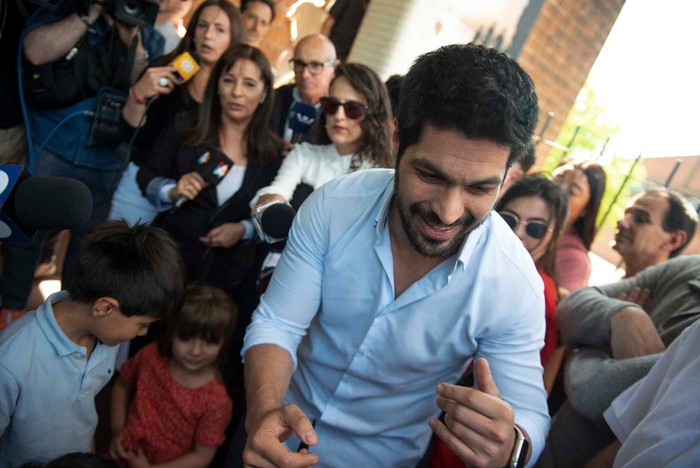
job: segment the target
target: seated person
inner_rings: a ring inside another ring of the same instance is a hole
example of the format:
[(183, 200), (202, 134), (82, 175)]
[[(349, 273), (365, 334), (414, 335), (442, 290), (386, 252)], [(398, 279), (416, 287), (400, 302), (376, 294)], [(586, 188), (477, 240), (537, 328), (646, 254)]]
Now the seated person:
[(42, 306), (13, 323), (0, 334), (0, 466), (14, 467), (38, 459), (52, 459), (71, 452), (91, 452), (97, 419), (94, 398), (113, 376), (118, 344), (146, 333), (150, 324), (173, 310), (181, 301), (184, 294), (184, 269), (176, 244), (161, 230), (140, 225), (130, 228), (123, 222), (104, 222), (88, 235), (79, 257), (71, 289), (50, 295)]
[(631, 199), (626, 207), (624, 217), (618, 221), (613, 248), (619, 253), (625, 264), (625, 278), (630, 277), (650, 266), (663, 262), (680, 254), (683, 249), (693, 238), (698, 221), (698, 216), (689, 204), (677, 195), (665, 189), (648, 189)]
[(364, 168), (392, 166), (390, 123), (391, 115), (390, 103), (385, 86), (374, 72), (366, 66), (358, 64), (342, 64), (337, 67), (335, 77), (331, 83), (329, 95), (321, 99), (322, 111), (314, 127), (310, 140), (317, 144), (305, 143), (298, 144), (286, 157), (272, 184), (258, 191), (251, 204), (258, 207), (274, 201), (290, 201), (298, 184), (305, 183), (315, 189), (340, 175)]
[(557, 269), (559, 276), (559, 285), (570, 293), (587, 286), (591, 270), (591, 264), (588, 255), (596, 233), (596, 221), (602, 197), (605, 191), (606, 175), (602, 167), (596, 163), (587, 161), (579, 164), (566, 164), (556, 169), (552, 174), (555, 181), (563, 186), (568, 195), (569, 205), (569, 215), (564, 232), (560, 240), (557, 255)]
[(662, 351), (687, 327), (700, 317), (700, 255), (679, 257), (648, 268), (631, 278), (609, 285), (579, 290), (563, 301), (557, 309), (556, 318), (563, 344), (575, 350), (566, 365), (564, 377), (567, 400), (553, 420), (551, 433), (542, 456), (538, 462), (542, 466), (580, 465), (612, 441), (612, 434), (604, 427), (603, 412), (618, 395), (644, 376), (658, 360)]
[(700, 431), (697, 422), (700, 416), (696, 390), (700, 387), (700, 323), (695, 323), (687, 328), (668, 348), (646, 376), (615, 399), (603, 415), (618, 440), (610, 445), (585, 466), (592, 468), (598, 467), (659, 466), (695, 466), (700, 458)]
[(112, 391), (111, 416), (112, 441), (110, 448), (110, 456), (129, 466), (159, 465), (169, 463), (173, 466), (210, 466), (217, 447), (223, 443), (232, 412), (232, 405), (218, 367), (219, 363), (225, 361), (235, 321), (237, 307), (224, 291), (212, 287), (191, 285), (187, 289), (182, 309), (167, 320), (166, 331), (159, 343), (151, 343), (121, 367)]

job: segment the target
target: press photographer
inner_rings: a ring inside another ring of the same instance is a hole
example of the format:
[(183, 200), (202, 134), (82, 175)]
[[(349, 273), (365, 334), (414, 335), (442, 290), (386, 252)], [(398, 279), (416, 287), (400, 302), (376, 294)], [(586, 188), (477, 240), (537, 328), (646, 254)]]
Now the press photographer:
[[(99, 100), (103, 109), (97, 109), (98, 92), (107, 88), (113, 89), (106, 96), (127, 95), (130, 84), (151, 61), (163, 51), (163, 38), (150, 28), (157, 13), (157, 4), (151, 0), (114, 0), (108, 4), (67, 0), (41, 0), (42, 7), (28, 21), (21, 39), (23, 92), (29, 149), (28, 161), (34, 175), (73, 177), (89, 186), (93, 201), (92, 216), (85, 227), (72, 230), (63, 268), (63, 282), (66, 287), (72, 275), (80, 244), (87, 230), (106, 217), (111, 194), (125, 161), (116, 151), (117, 142), (106, 143), (90, 139), (91, 129), (101, 130), (101, 121), (94, 115), (116, 113), (111, 99)], [(48, 232), (39, 232), (32, 243), (24, 247), (6, 246), (0, 290), (3, 308), (24, 309), (32, 286), (34, 270)]]

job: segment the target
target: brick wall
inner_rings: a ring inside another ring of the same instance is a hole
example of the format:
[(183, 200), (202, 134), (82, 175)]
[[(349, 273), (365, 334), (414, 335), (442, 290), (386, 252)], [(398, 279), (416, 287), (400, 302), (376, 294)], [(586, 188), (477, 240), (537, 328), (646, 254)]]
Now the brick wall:
[[(536, 86), (541, 109), (540, 127), (545, 120), (547, 111), (551, 111), (555, 114), (544, 136), (545, 139), (555, 140), (609, 33), (623, 6), (625, 0), (545, 0), (537, 18), (518, 58), (518, 62), (532, 77)], [(547, 153), (547, 146), (538, 145), (538, 160)]]

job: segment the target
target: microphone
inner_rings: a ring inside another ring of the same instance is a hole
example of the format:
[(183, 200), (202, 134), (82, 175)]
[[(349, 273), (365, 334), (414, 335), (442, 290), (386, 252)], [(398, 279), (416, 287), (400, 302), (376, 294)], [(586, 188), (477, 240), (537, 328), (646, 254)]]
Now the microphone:
[(21, 165), (1, 165), (0, 170), (0, 241), (23, 244), (29, 243), (37, 230), (56, 230), (76, 228), (86, 223), (92, 211), (92, 196), (87, 186), (78, 180), (60, 177), (33, 176)]
[(186, 51), (171, 60), (169, 65), (177, 68), (176, 74), (181, 81), (177, 84), (182, 84), (190, 80), (200, 69), (199, 64), (190, 52)]
[(291, 107), (288, 120), (289, 126), (293, 133), (292, 138), (292, 143), (299, 143), (310, 131), (316, 119), (316, 107), (297, 101)]
[[(217, 185), (227, 174), (233, 163), (222, 151), (214, 147), (211, 147), (197, 159), (194, 169), (209, 185)], [(175, 203), (176, 208), (180, 207), (189, 199), (182, 194)]]
[(296, 212), (292, 206), (283, 202), (275, 201), (260, 207), (253, 213), (252, 220), (257, 233), (263, 241), (270, 244), (278, 242), (286, 239), (291, 228)]
[(262, 240), (269, 244), (273, 244), (286, 239), (297, 212), (290, 204), (278, 201), (274, 201), (256, 209), (252, 216), (253, 226)]

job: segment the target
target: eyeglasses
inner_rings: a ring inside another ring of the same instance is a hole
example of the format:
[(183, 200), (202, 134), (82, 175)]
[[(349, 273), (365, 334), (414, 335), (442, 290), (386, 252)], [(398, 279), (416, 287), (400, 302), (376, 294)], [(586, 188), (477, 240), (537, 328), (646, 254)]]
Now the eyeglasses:
[(323, 62), (313, 61), (307, 63), (299, 59), (294, 58), (289, 61), (290, 66), (294, 71), (294, 72), (299, 74), (303, 73), (303, 69), (308, 67), (309, 72), (313, 75), (316, 75), (321, 73), (325, 67), (333, 66), (334, 62), (335, 61), (329, 60)]
[[(525, 223), (525, 233), (530, 237), (534, 239), (541, 239), (551, 230), (547, 223), (541, 221), (533, 220)], [(500, 215), (512, 230), (514, 231), (520, 223), (524, 223), (515, 214), (507, 212), (501, 212)]]
[(368, 109), (368, 106), (358, 101), (349, 101), (342, 103), (337, 98), (330, 96), (325, 96), (320, 99), (321, 106), (327, 115), (335, 115), (342, 105), (345, 114), (348, 119), (355, 120), (361, 119), (365, 114)]

